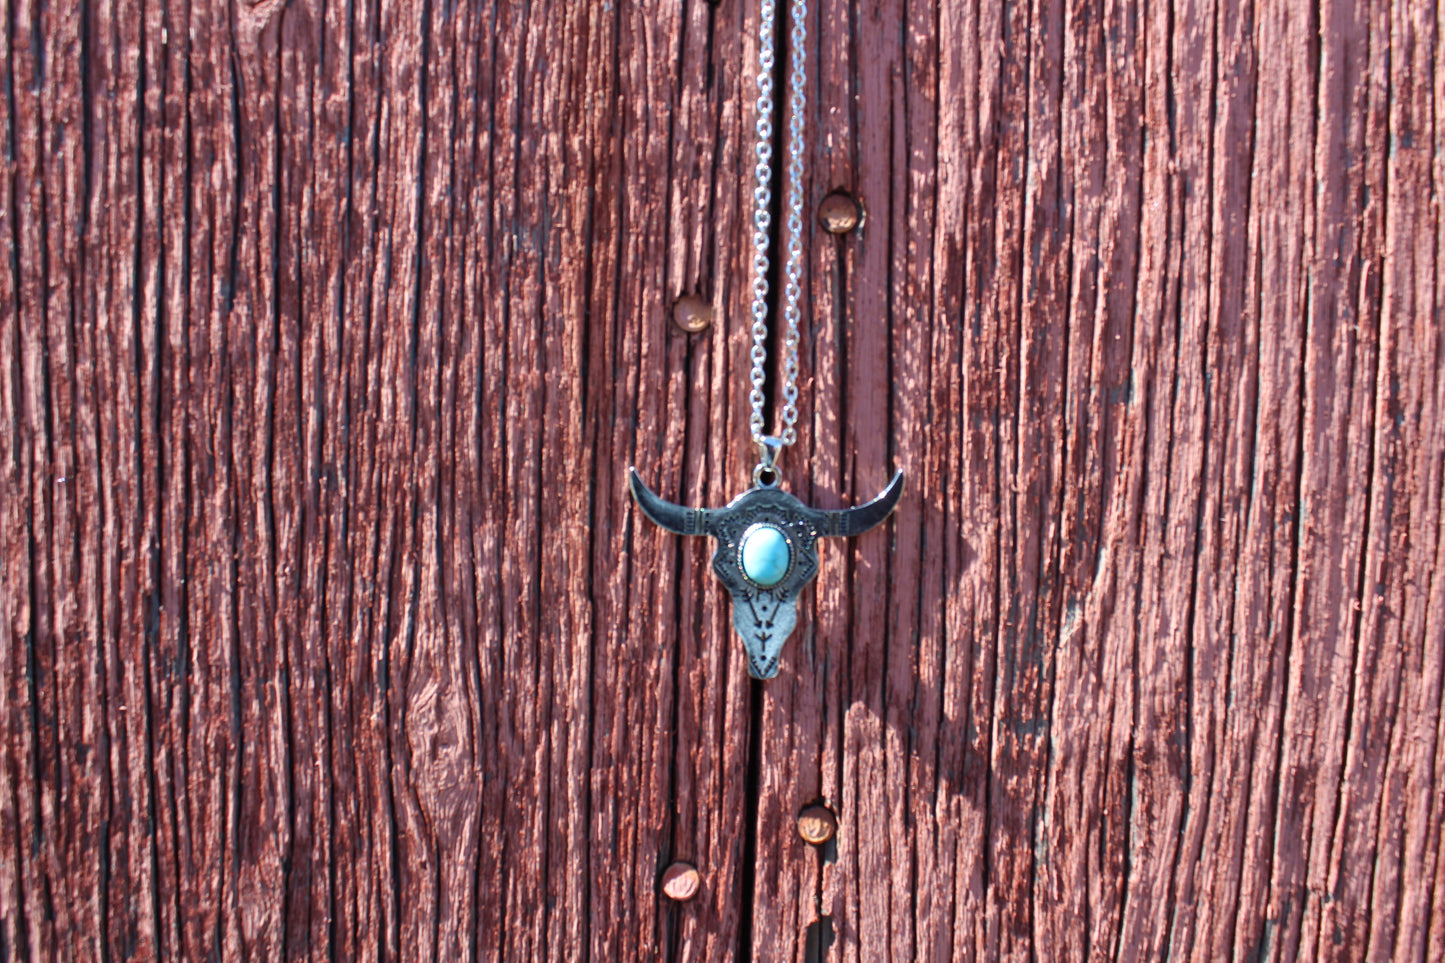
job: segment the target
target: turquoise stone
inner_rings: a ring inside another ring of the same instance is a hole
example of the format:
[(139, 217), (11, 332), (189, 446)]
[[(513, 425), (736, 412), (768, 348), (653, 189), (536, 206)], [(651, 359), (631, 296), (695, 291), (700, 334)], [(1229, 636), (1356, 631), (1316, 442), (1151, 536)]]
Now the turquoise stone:
[(740, 561), (744, 574), (754, 583), (763, 587), (770, 587), (782, 580), (789, 570), (791, 561), (791, 549), (783, 533), (773, 525), (757, 524), (748, 529), (741, 540)]

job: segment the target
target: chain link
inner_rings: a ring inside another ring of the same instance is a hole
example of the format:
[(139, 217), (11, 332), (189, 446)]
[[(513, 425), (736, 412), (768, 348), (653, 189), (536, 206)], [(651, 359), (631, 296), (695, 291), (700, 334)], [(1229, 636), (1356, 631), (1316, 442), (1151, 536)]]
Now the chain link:
[(759, 57), (754, 205), (752, 331), (750, 390), (752, 440), (760, 448), (759, 468), (775, 474), (776, 448), (796, 443), (798, 359), (802, 266), (804, 123), (806, 100), (806, 0), (792, 0), (789, 77), (790, 104), (786, 203), (784, 209), (786, 231), (783, 291), (785, 329), (783, 343), (780, 430), (776, 437), (764, 435), (764, 418), (768, 325), (768, 283), (772, 182), (776, 0), (760, 0)]

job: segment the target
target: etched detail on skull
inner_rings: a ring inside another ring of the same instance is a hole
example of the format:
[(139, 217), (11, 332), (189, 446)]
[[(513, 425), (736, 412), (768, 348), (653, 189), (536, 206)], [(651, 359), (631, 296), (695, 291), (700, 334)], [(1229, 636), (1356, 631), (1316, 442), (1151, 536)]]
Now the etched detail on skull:
[[(718, 542), (712, 560), (714, 571), (733, 599), (733, 624), (747, 651), (750, 676), (768, 680), (778, 673), (781, 649), (797, 623), (796, 601), (802, 589), (815, 577), (818, 569), (816, 542), (819, 537), (860, 534), (882, 522), (897, 504), (904, 479), (900, 471), (880, 495), (864, 505), (842, 510), (821, 510), (808, 507), (792, 495), (774, 488), (756, 487), (744, 492), (722, 509), (689, 509), (663, 500), (646, 487), (634, 469), (630, 472), (630, 489), (639, 506), (655, 523), (678, 534), (709, 534)], [(765, 585), (766, 579), (755, 581), (743, 570), (741, 548), (747, 532), (771, 526), (785, 537), (789, 554), (786, 572), (774, 583)]]

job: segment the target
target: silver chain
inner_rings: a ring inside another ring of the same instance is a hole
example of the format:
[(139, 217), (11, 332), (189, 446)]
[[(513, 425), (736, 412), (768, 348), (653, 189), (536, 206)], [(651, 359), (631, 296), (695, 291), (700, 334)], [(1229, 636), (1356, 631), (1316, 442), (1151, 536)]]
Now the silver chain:
[(753, 473), (757, 483), (766, 471), (777, 484), (776, 460), (781, 448), (796, 443), (798, 356), (802, 265), (804, 114), (806, 102), (805, 81), (806, 0), (792, 0), (790, 18), (792, 27), (789, 77), (790, 101), (783, 312), (784, 324), (781, 429), (775, 437), (764, 434), (765, 380), (768, 335), (767, 310), (772, 178), (776, 0), (761, 0), (755, 170), (753, 260), (751, 407), (750, 427), (753, 442), (759, 446), (760, 460)]

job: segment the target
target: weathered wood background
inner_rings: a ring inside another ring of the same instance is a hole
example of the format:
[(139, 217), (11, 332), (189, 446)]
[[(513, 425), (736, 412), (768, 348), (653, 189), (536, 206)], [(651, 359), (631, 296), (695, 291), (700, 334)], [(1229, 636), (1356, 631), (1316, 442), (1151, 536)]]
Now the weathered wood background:
[[(910, 486), (895, 520), (855, 542), (830, 544), (778, 680), (750, 685), (703, 539), (684, 542), (642, 522), (623, 492), (628, 464), (676, 501), (720, 504), (747, 482), (745, 368), (753, 4), (739, 0), (91, 3), (0, 0), (0, 419), (0, 960), (1025, 960), (1445, 960), (1443, 676), (1445, 660), (1444, 14), (1417, 0), (1030, 3), (812, 0), (809, 206), (841, 187), (867, 207), (861, 231), (809, 236), (801, 443), (786, 460), (789, 488), (824, 508), (871, 496), (898, 465)], [(795, 835), (796, 812), (821, 798), (840, 814), (836, 843), (815, 851)], [(656, 883), (674, 858), (699, 866), (700, 896), (672, 905)], [(668, 320), (680, 294), (710, 299), (716, 323), (690, 336)]]

